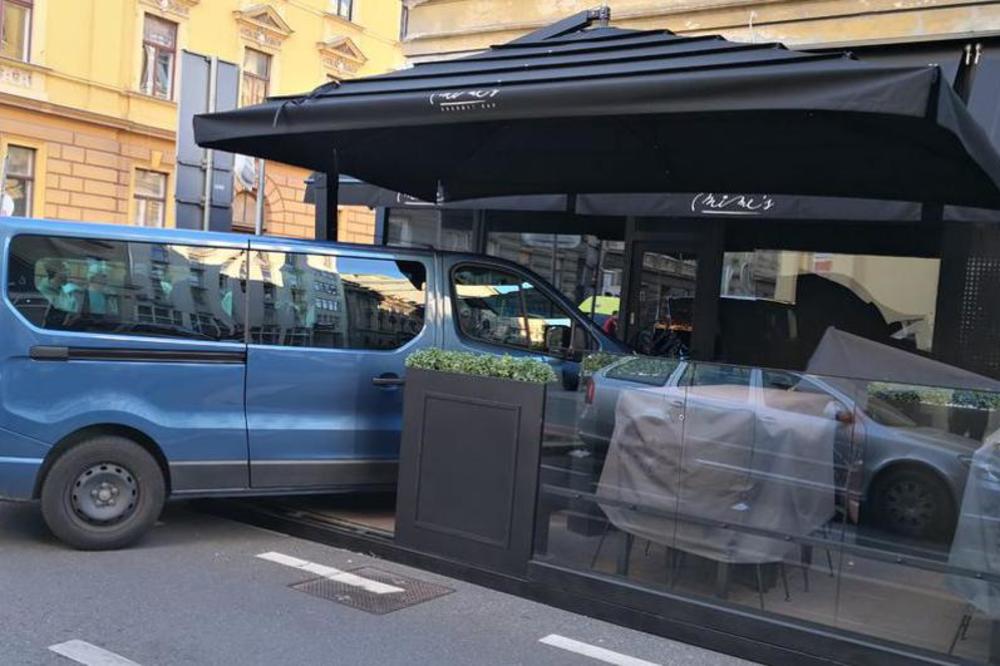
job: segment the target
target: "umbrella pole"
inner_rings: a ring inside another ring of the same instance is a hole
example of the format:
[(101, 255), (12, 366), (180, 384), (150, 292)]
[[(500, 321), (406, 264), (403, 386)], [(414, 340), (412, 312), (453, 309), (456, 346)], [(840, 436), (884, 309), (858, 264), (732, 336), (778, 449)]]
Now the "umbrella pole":
[(317, 240), (325, 240), (336, 242), (338, 235), (339, 176), (337, 154), (334, 150), (331, 166), (326, 173), (325, 203), (326, 207), (325, 215), (317, 219), (315, 233)]

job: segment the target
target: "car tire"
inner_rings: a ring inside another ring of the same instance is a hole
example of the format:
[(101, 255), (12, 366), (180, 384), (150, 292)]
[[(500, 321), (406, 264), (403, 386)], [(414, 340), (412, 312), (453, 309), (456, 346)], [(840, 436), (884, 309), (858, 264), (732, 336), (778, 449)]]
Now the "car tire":
[(45, 479), (41, 491), (42, 515), (51, 532), (64, 543), (81, 550), (109, 550), (123, 548), (134, 543), (148, 531), (159, 517), (165, 501), (166, 487), (164, 476), (156, 460), (138, 444), (126, 438), (117, 436), (99, 436), (73, 445), (54, 462)]
[(888, 532), (913, 539), (946, 542), (953, 536), (956, 521), (954, 501), (946, 484), (931, 471), (911, 467), (886, 471), (878, 478), (871, 494), (871, 512), (878, 527)]

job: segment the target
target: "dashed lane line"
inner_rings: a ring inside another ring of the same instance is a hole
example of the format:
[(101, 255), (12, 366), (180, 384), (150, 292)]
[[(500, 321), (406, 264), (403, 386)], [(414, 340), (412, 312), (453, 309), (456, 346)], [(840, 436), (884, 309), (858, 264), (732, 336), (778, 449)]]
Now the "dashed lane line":
[(644, 660), (555, 634), (551, 634), (540, 639), (539, 642), (554, 647), (581, 655), (616, 666), (660, 666), (660, 665)]
[(347, 585), (360, 588), (375, 594), (393, 594), (406, 592), (403, 588), (398, 587), (366, 578), (358, 575), (327, 566), (275, 552), (266, 552), (256, 556), (258, 558), (311, 573), (319, 577), (326, 578)]
[(53, 645), (47, 648), (51, 651), (85, 666), (140, 666), (136, 662), (92, 644), (81, 640), (74, 639), (66, 642)]

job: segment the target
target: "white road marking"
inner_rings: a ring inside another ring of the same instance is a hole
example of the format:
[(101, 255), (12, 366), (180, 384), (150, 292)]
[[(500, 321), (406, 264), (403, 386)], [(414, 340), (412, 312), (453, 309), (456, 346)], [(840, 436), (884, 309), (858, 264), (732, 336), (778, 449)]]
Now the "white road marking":
[(369, 579), (331, 567), (315, 563), (275, 552), (268, 552), (257, 555), (258, 558), (311, 573), (315, 575), (348, 585), (361, 588), (375, 594), (383, 594), (404, 593), (404, 589)]
[(540, 639), (539, 642), (617, 666), (659, 666), (658, 664), (588, 644), (555, 634), (551, 634)]
[(137, 663), (119, 655), (84, 641), (75, 639), (66, 642), (49, 646), (49, 650), (85, 666), (140, 666)]

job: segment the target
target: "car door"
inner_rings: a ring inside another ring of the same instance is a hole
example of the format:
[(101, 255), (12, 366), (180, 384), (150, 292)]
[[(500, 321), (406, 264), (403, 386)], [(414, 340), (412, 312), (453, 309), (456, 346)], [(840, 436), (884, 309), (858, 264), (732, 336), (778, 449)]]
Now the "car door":
[(426, 323), (428, 288), (432, 270), (430, 258), (305, 245), (284, 246), (259, 242), (251, 245), (247, 369), (247, 420), (253, 488), (352, 487), (395, 484), (402, 405), (401, 388), (405, 357), (414, 349), (430, 343), (433, 332)]

